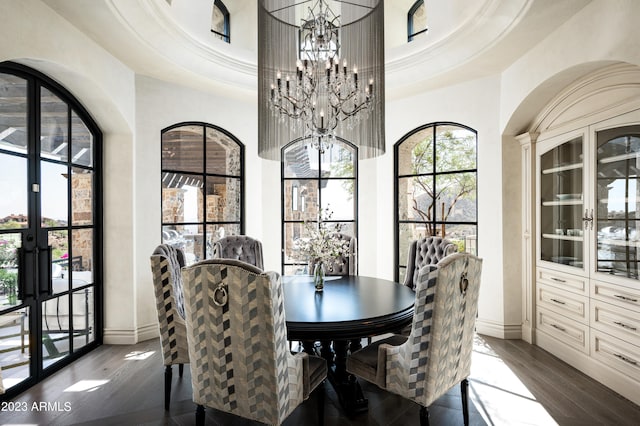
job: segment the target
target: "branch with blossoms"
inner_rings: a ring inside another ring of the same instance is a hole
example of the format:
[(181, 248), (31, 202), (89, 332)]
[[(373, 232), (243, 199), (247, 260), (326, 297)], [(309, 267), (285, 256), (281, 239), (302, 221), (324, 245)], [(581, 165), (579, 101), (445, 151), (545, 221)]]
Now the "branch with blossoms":
[(319, 211), (318, 223), (305, 220), (304, 225), (306, 237), (301, 237), (294, 241), (293, 250), (298, 254), (300, 259), (305, 259), (311, 264), (324, 263), (348, 253), (349, 247), (349, 241), (341, 239), (337, 234), (341, 232), (341, 223), (329, 223), (333, 214), (329, 208), (324, 208)]

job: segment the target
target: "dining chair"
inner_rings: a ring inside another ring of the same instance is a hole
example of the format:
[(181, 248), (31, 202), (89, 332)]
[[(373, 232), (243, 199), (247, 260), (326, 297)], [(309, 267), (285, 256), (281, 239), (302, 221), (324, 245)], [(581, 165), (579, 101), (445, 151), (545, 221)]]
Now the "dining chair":
[(260, 241), (251, 237), (244, 235), (235, 235), (223, 237), (213, 243), (213, 258), (236, 259), (250, 264), (264, 270), (263, 261), (263, 256), (262, 245)]
[(388, 391), (414, 401), (420, 405), (420, 425), (428, 425), (428, 406), (460, 382), (464, 424), (468, 425), (469, 420), (468, 405), (468, 378), (470, 371), (482, 262), (480, 258), (467, 253), (455, 253), (441, 260), (437, 266), (427, 264), (418, 271), (413, 321), (410, 336), (395, 335), (373, 343), (354, 353), (347, 360), (347, 371)]
[(179, 377), (183, 376), (184, 363), (189, 363), (189, 356), (187, 346), (186, 330), (181, 269), (185, 264), (185, 259), (183, 251), (167, 244), (161, 244), (154, 251), (150, 258), (153, 278), (160, 334), (160, 340), (165, 368), (164, 379), (164, 399), (165, 409), (169, 411), (172, 379), (172, 366), (177, 364), (179, 368)]
[(281, 424), (299, 404), (308, 399), (312, 391), (317, 388), (318, 416), (321, 424), (324, 420), (324, 383), (327, 373), (327, 365), (324, 359), (303, 353), (291, 354), (288, 348), (283, 288), (280, 275), (274, 272), (264, 272), (255, 266), (233, 259), (208, 259), (182, 269), (185, 294), (188, 345), (191, 362), (193, 400), (198, 406), (196, 412), (196, 424), (204, 425), (205, 406), (244, 418), (277, 425)]
[(457, 246), (447, 239), (437, 236), (429, 236), (414, 241), (410, 244), (408, 253), (406, 273), (404, 281), (404, 285), (414, 289), (416, 285), (418, 272), (425, 265), (434, 265), (450, 254), (457, 252)]

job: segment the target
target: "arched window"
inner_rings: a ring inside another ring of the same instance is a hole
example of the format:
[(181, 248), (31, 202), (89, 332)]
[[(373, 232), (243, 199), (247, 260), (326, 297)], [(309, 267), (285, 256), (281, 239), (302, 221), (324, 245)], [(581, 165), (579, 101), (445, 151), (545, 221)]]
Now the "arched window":
[(324, 217), (326, 225), (333, 229), (338, 225), (340, 232), (357, 238), (357, 175), (358, 153), (357, 148), (349, 142), (340, 139), (323, 152), (309, 146), (305, 140), (295, 141), (282, 148), (282, 213), (283, 222), (282, 231), (282, 273), (288, 275), (301, 274), (306, 272), (308, 260), (295, 250), (295, 241), (304, 237), (308, 227), (316, 227), (322, 211), (330, 213), (330, 218)]
[(396, 252), (396, 280), (403, 282), (407, 263), (408, 247), (412, 241), (427, 236), (443, 236), (458, 245), (458, 250), (477, 254), (477, 164), (476, 160), (477, 142), (477, 133), (473, 129), (453, 123), (434, 123), (417, 128), (406, 135), (394, 146), (396, 188), (395, 192)]
[(214, 3), (212, 13), (212, 25), (211, 32), (218, 38), (230, 44), (230, 16), (228, 11), (224, 3), (220, 0), (215, 0)]
[(425, 7), (424, 0), (417, 0), (410, 9), (408, 13), (408, 42), (411, 42), (416, 37), (426, 34), (427, 30), (428, 30), (427, 26), (426, 11)]
[(188, 263), (212, 257), (212, 244), (224, 235), (239, 235), (244, 233), (244, 147), (233, 135), (221, 128), (203, 123), (182, 123), (162, 130), (162, 183), (162, 242), (184, 249)]

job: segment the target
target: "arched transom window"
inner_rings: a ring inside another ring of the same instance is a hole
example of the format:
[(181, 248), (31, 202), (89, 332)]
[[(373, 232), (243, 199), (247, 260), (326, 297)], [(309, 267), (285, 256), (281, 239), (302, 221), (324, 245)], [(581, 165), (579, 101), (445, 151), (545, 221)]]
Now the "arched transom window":
[(218, 38), (230, 44), (230, 16), (228, 11), (224, 3), (220, 0), (215, 0), (213, 5), (211, 30), (214, 35)]
[(428, 29), (427, 24), (426, 10), (425, 7), (424, 0), (417, 0), (410, 9), (408, 13), (408, 24), (407, 28), (408, 32), (408, 41), (410, 42), (417, 37), (425, 35)]

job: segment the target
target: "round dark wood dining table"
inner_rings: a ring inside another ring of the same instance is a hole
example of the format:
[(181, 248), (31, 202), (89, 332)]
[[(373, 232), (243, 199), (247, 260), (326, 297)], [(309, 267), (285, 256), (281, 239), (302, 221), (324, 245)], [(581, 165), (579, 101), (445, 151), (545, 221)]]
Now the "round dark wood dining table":
[(345, 340), (378, 335), (395, 331), (410, 323), (412, 319), (415, 294), (411, 289), (399, 283), (383, 279), (363, 276), (329, 276), (325, 278), (325, 284), (323, 292), (316, 292), (311, 275), (282, 276), (284, 291), (286, 320), (289, 340)]
[[(365, 276), (326, 276), (323, 292), (316, 292), (311, 275), (282, 276), (283, 282), (288, 339), (309, 342), (319, 341), (323, 342), (321, 355), (327, 360), (329, 367), (329, 379), (337, 393), (342, 406), (350, 414), (366, 410), (368, 403), (355, 377), (346, 372), (346, 360), (349, 351), (358, 350), (360, 338), (395, 332), (412, 322), (415, 297), (415, 293), (409, 288), (397, 282)], [(333, 351), (329, 347), (329, 342), (333, 342)], [(305, 350), (310, 350), (307, 343)]]

